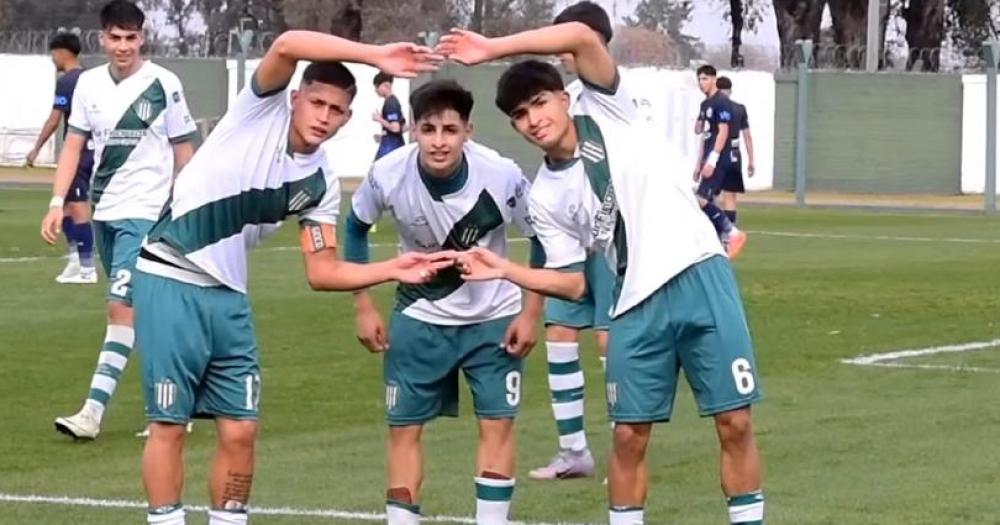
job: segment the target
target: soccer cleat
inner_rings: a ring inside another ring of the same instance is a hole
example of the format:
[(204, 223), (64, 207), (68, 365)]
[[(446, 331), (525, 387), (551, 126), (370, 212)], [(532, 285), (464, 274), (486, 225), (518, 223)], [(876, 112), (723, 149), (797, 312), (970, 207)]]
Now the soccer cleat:
[(60, 275), (56, 280), (61, 284), (94, 284), (98, 282), (98, 276), (96, 268), (82, 268), (78, 267), (78, 271), (75, 275), (71, 275), (67, 277)]
[(55, 279), (56, 283), (65, 284), (71, 282), (68, 280), (78, 278), (81, 272), (81, 267), (77, 258), (70, 258), (63, 270)]
[(594, 472), (594, 460), (588, 448), (579, 452), (560, 450), (553, 458), (548, 465), (530, 471), (529, 475), (532, 479), (541, 480), (551, 480), (590, 477)]
[(747, 241), (747, 234), (742, 231), (734, 229), (727, 237), (724, 243), (726, 249), (726, 253), (729, 259), (735, 259), (741, 252), (744, 248)]
[(59, 432), (69, 436), (76, 440), (91, 440), (96, 439), (100, 431), (100, 422), (85, 408), (76, 414), (68, 417), (59, 417), (55, 419), (55, 429)]

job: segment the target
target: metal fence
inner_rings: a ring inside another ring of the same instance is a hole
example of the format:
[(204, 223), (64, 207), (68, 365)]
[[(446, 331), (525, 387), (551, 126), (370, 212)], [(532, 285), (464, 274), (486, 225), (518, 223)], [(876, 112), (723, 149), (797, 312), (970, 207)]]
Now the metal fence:
[[(953, 72), (980, 71), (984, 64), (980, 54), (973, 57), (959, 56), (939, 47), (934, 48), (882, 49), (878, 55), (878, 71), (906, 72)], [(866, 70), (867, 45), (845, 45), (821, 43), (813, 45), (809, 59), (809, 68), (820, 70)], [(782, 48), (781, 70), (795, 70), (804, 59), (802, 46), (795, 44)]]

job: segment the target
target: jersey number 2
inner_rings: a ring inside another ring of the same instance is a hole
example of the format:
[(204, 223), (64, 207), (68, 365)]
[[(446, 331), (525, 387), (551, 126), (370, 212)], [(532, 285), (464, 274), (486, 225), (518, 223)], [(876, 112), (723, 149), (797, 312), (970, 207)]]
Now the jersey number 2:
[(126, 269), (120, 269), (115, 275), (115, 279), (110, 288), (111, 295), (112, 294), (123, 298), (127, 296), (128, 289), (132, 276), (130, 271)]

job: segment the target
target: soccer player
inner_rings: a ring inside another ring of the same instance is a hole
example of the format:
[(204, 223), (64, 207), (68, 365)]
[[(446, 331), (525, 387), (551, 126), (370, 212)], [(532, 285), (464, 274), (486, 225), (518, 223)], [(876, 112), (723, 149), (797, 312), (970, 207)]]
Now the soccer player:
[[(587, 442), (584, 420), (585, 381), (581, 366), (579, 346), (579, 331), (589, 328), (593, 329), (601, 362), (605, 361), (614, 277), (602, 253), (589, 253), (585, 261), (584, 274), (587, 284), (587, 292), (582, 300), (575, 302), (554, 298), (547, 298), (545, 317), (549, 388), (558, 435), (558, 451), (548, 464), (528, 472), (532, 479), (552, 480), (593, 476), (594, 461)], [(597, 33), (606, 46), (610, 43), (613, 33), (611, 22), (605, 11), (594, 2), (584, 1), (569, 6), (557, 15), (554, 23), (581, 22)], [(580, 168), (543, 163), (535, 179), (538, 184), (559, 184), (566, 171)], [(572, 53), (558, 55), (564, 69), (571, 74), (577, 74)], [(571, 104), (583, 89), (581, 80), (576, 79), (565, 89), (570, 95)], [(597, 199), (590, 190), (582, 188), (587, 199), (580, 199), (589, 203)], [(552, 196), (558, 193), (554, 187), (544, 191)]]
[[(438, 264), (429, 255), (405, 254), (388, 261), (360, 266), (337, 259), (335, 228), (341, 198), (338, 179), (329, 166), (321, 145), (348, 121), (357, 87), (353, 75), (340, 61), (368, 63), (399, 75), (411, 76), (434, 69), (431, 51), (409, 44), (365, 45), (318, 33), (291, 30), (277, 38), (257, 68), (248, 89), (244, 90), (175, 182), (171, 201), (150, 231), (138, 261), (135, 288), (137, 342), (143, 350), (142, 375), (150, 433), (143, 456), (143, 479), (148, 501), (148, 523), (163, 525), (183, 525), (185, 512), (182, 505), (184, 425), (194, 417), (215, 418), (219, 440), (210, 473), (210, 525), (246, 524), (248, 500), (252, 483), (261, 381), (257, 343), (247, 294), (249, 249), (277, 231), (285, 218), (297, 214), (307, 280), (315, 290), (355, 290), (392, 280), (415, 284), (426, 282), (443, 265), (452, 266), (453, 258)], [(297, 90), (289, 93), (288, 87), (300, 59), (311, 61)]]
[[(712, 65), (703, 65), (697, 71), (699, 87), (707, 99), (701, 103), (698, 119), (695, 126), (696, 133), (704, 133), (704, 141), (701, 155), (697, 159), (694, 177), (700, 181), (696, 194), (701, 208), (712, 223), (730, 258), (736, 258), (746, 243), (746, 234), (735, 227), (724, 212), (715, 202), (716, 197), (720, 194), (728, 171), (732, 169), (733, 162), (729, 138), (733, 112), (729, 99), (719, 91), (716, 85), (717, 71)], [(708, 129), (704, 130), (707, 122)]]
[[(763, 524), (763, 500), (758, 452), (752, 430), (750, 406), (761, 398), (753, 349), (735, 277), (712, 228), (688, 188), (663, 172), (664, 165), (676, 169), (679, 156), (665, 149), (665, 145), (636, 125), (636, 108), (620, 83), (613, 58), (596, 34), (584, 24), (569, 23), (491, 39), (459, 29), (442, 38), (437, 51), (463, 64), (475, 64), (520, 54), (573, 54), (585, 88), (575, 106), (572, 120), (567, 113), (568, 101), (557, 72), (548, 64), (529, 60), (512, 66), (498, 83), (498, 106), (510, 116), (515, 128), (544, 151), (549, 162), (577, 162), (601, 202), (592, 224), (593, 243), (609, 255), (618, 276), (608, 351), (606, 390), (610, 417), (615, 424), (613, 451), (609, 467), (610, 524), (615, 525), (643, 524), (648, 472), (645, 457), (653, 423), (670, 419), (679, 370), (683, 369), (695, 395), (701, 415), (713, 418), (720, 443), (722, 486), (728, 502), (731, 524)], [(459, 263), (467, 279), (503, 278), (525, 284), (538, 278), (539, 273), (480, 250), (463, 253)], [(540, 183), (536, 182), (532, 193), (533, 215), (536, 196), (541, 203)], [(577, 261), (583, 258), (583, 248), (573, 247)], [(540, 213), (535, 218), (537, 233), (542, 222)], [(574, 184), (568, 177), (560, 188)]]
[[(94, 238), (91, 222), (90, 208), (88, 204), (90, 179), (93, 167), (94, 155), (92, 141), (86, 141), (81, 152), (78, 167), (68, 192), (64, 197), (62, 228), (68, 244), (68, 263), (60, 275), (56, 277), (56, 282), (64, 284), (92, 284), (99, 281), (93, 259), (93, 246)], [(26, 165), (33, 166), (41, 149), (58, 127), (60, 120), (64, 122), (64, 138), (72, 108), (73, 93), (83, 69), (78, 59), (81, 48), (80, 40), (74, 33), (58, 33), (49, 43), (51, 58), (58, 72), (63, 74), (57, 79), (53, 108), (32, 150), (27, 154)]]
[(753, 177), (755, 170), (755, 157), (752, 136), (750, 129), (746, 107), (731, 98), (732, 88), (732, 81), (727, 77), (723, 76), (718, 78), (716, 84), (720, 92), (730, 99), (733, 115), (729, 133), (732, 159), (731, 168), (726, 173), (726, 178), (723, 184), (723, 208), (728, 218), (733, 224), (737, 224), (737, 195), (745, 192), (742, 168), (741, 135), (746, 144), (748, 156), (747, 176)]
[(76, 439), (93, 439), (98, 436), (103, 415), (126, 365), (134, 343), (132, 292), (133, 271), (141, 242), (167, 201), (173, 176), (192, 156), (196, 128), (185, 101), (181, 84), (176, 75), (142, 57), (144, 13), (132, 2), (115, 0), (105, 4), (100, 13), (102, 29), (100, 39), (109, 63), (82, 73), (73, 96), (68, 135), (58, 162), (49, 211), (42, 223), (42, 237), (53, 244), (62, 221), (64, 198), (78, 171), (85, 142), (94, 140), (96, 166), (92, 180), (91, 201), (94, 207), (94, 228), (103, 269), (109, 280), (107, 332), (84, 406), (76, 415), (55, 419), (55, 429)]
[(392, 93), (393, 76), (380, 71), (374, 78), (374, 85), (377, 95), (384, 100), (382, 109), (373, 113), (372, 119), (382, 126), (382, 132), (379, 138), (379, 145), (376, 155), (376, 160), (401, 147), (405, 144), (403, 136), (406, 120), (403, 114), (402, 107), (397, 97)]
[[(457, 269), (449, 268), (425, 285), (400, 284), (388, 331), (368, 292), (356, 293), (358, 337), (371, 352), (384, 352), (385, 401), (389, 427), (387, 511), (389, 525), (412, 525), (419, 522), (419, 499), (423, 476), (422, 432), (425, 425), (439, 416), (457, 417), (459, 373), (464, 374), (470, 387), (479, 430), (475, 483), (477, 524), (506, 525), (515, 483), (515, 446), (514, 419), (520, 406), (522, 361), (536, 342), (535, 330), (542, 311), (542, 295), (527, 293), (522, 307), (522, 290), (506, 281), (464, 283)], [(379, 160), (354, 195), (345, 240), (346, 260), (362, 263), (368, 262), (368, 229), (387, 211), (393, 215), (403, 249), (431, 253), (443, 250), (462, 251), (478, 245), (504, 256), (507, 252), (507, 229), (512, 224), (532, 238), (526, 195), (531, 186), (515, 163), (491, 149), (471, 141), (473, 95), (451, 79), (426, 83), (410, 95), (416, 141)]]

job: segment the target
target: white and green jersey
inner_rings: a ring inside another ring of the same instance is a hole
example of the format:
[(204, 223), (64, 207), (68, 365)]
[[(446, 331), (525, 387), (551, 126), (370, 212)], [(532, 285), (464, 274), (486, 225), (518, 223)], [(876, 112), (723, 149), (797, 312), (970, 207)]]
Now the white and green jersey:
[(68, 124), (71, 130), (92, 138), (95, 146), (95, 166), (90, 194), (95, 208), (94, 219), (102, 221), (129, 219), (156, 220), (170, 193), (174, 162), (172, 144), (192, 140), (196, 131), (196, 126), (187, 106), (180, 81), (176, 75), (166, 69), (147, 60), (135, 73), (119, 82), (115, 80), (108, 64), (88, 70), (80, 75), (74, 95)]
[(614, 91), (593, 86), (584, 80), (583, 89), (574, 106), (574, 120), (579, 138), (579, 156), (590, 184), (601, 198), (601, 205), (593, 220), (592, 236), (595, 247), (607, 253), (612, 268), (625, 277), (612, 314), (618, 316), (634, 307), (692, 264), (724, 252), (712, 226), (699, 207), (692, 190), (680, 182), (682, 178), (670, 174), (669, 170), (686, 169), (682, 158), (638, 121), (634, 102), (619, 82)]
[(330, 169), (323, 148), (307, 156), (291, 152), (288, 140), (291, 113), (285, 89), (260, 97), (249, 86), (240, 95), (206, 141), (176, 179), (171, 200), (150, 232), (138, 265), (140, 270), (203, 286), (222, 285), (246, 294), (248, 275), (248, 251), (277, 230), (286, 217), (297, 214), (301, 221), (335, 225), (339, 212), (340, 194), (339, 181)]
[(572, 159), (559, 163), (545, 162), (539, 169), (533, 182), (529, 196), (529, 209), (532, 217), (535, 234), (545, 253), (545, 267), (553, 269), (563, 268), (584, 262), (590, 252), (594, 250), (593, 227), (595, 218), (601, 206), (600, 196), (592, 183), (578, 154)]
[[(465, 250), (475, 246), (484, 247), (502, 256), (507, 256), (507, 226), (514, 223), (527, 236), (533, 235), (526, 202), (530, 184), (516, 164), (493, 150), (469, 141), (464, 147), (464, 160), (459, 172), (445, 181), (434, 180), (419, 167), (417, 143), (402, 147), (379, 160), (353, 196), (353, 213), (361, 222), (375, 224), (383, 212), (391, 213), (399, 233), (399, 241), (403, 250), (428, 253), (443, 250)], [(441, 325), (468, 325), (517, 314), (521, 308), (521, 293), (519, 287), (505, 280), (466, 283), (454, 267), (440, 272), (434, 280), (424, 285), (400, 284), (397, 290), (397, 307), (405, 315), (424, 322)]]

